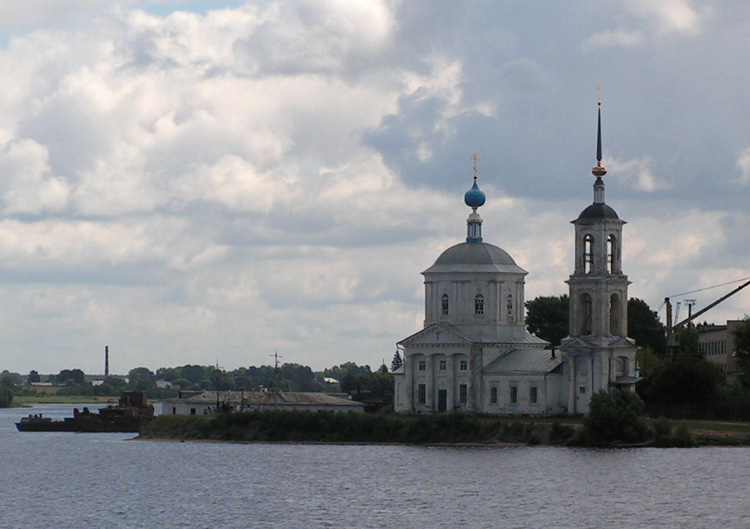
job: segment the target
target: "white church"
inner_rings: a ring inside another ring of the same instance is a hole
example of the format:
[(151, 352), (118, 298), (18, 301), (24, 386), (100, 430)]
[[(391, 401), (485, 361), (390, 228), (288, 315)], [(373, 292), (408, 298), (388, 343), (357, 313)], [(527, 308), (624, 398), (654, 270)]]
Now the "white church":
[(467, 241), (446, 249), (423, 274), (425, 287), (425, 320), (423, 329), (399, 342), (403, 352), (403, 364), (395, 373), (394, 410), (405, 413), (434, 413), (458, 411), (511, 415), (546, 415), (564, 413), (587, 413), (591, 394), (618, 386), (633, 387), (637, 379), (635, 365), (635, 342), (627, 336), (627, 290), (629, 281), (622, 271), (622, 228), (625, 223), (604, 200), (604, 168), (601, 163), (601, 120), (599, 111), (597, 142), (597, 164), (591, 172), (595, 177), (593, 202), (573, 222), (575, 229), (575, 267), (569, 279), (570, 315), (569, 333), (558, 349), (549, 348), (551, 344), (525, 331), (524, 290), (526, 273), (503, 248), (482, 241), (482, 220), (477, 210), (485, 203), (486, 197), (477, 184), (476, 164), (473, 185), (463, 198), (472, 211), (467, 220)]

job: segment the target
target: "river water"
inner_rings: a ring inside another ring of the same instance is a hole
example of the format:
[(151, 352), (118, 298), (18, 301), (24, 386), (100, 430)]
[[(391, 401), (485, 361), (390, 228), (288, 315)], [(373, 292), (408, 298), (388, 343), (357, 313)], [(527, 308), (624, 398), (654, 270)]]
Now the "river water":
[(750, 458), (750, 448), (649, 449), (600, 450), (547, 447), (478, 448), (439, 448), (400, 446), (298, 445), (197, 443), (132, 441), (132, 434), (17, 433), (13, 423), (29, 412), (55, 416), (71, 415), (71, 406), (48, 405), (30, 409), (0, 409), (0, 526), (11, 528), (130, 528), (134, 529), (167, 528), (473, 528), (691, 528), (750, 529), (750, 482), (746, 465)]

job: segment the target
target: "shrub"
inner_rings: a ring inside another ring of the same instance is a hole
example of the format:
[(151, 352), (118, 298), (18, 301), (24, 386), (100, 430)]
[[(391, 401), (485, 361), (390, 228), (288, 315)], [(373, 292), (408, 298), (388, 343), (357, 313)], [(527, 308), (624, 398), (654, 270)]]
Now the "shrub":
[(584, 421), (586, 443), (592, 445), (605, 445), (641, 443), (649, 438), (649, 431), (646, 420), (644, 403), (634, 392), (616, 389), (610, 392), (601, 390), (592, 396), (589, 414)]

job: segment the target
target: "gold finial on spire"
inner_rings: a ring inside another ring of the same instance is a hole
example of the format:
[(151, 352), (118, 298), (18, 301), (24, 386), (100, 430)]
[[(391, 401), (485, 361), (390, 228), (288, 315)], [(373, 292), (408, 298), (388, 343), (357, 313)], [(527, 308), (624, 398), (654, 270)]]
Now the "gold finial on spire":
[(472, 159), (473, 157), (474, 165), (473, 169), (474, 171), (474, 181), (476, 182), (478, 174), (478, 155), (474, 152)]

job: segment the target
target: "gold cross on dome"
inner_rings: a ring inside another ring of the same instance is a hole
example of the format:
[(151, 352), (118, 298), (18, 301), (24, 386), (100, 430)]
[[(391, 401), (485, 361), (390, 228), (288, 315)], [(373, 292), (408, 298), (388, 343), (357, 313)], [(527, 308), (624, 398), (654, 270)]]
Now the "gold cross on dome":
[(473, 169), (474, 171), (474, 177), (475, 181), (477, 179), (478, 169), (478, 155), (475, 153), (474, 152), (472, 159), (473, 157), (474, 165)]

